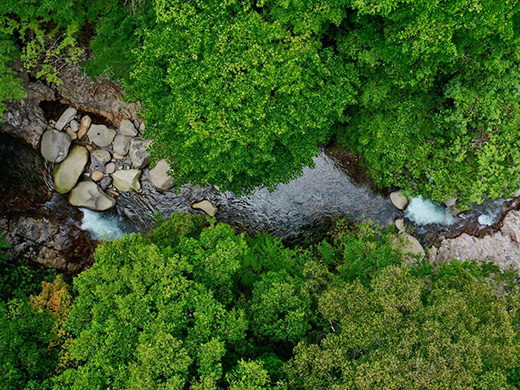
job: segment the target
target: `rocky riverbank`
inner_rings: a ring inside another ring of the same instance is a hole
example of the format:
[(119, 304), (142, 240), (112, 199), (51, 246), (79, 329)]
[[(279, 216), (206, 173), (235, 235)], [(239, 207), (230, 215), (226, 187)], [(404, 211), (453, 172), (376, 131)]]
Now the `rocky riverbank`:
[[(10, 102), (0, 130), (25, 141), (41, 154), (39, 163), (27, 163), (42, 180), (29, 189), (7, 186), (0, 216), (0, 231), (13, 246), (8, 255), (35, 260), (46, 266), (74, 274), (93, 262), (91, 255), (96, 244), (81, 229), (81, 213), (76, 206), (101, 211), (116, 207), (116, 214), (133, 222), (141, 230), (149, 228), (152, 214), (159, 211), (165, 216), (177, 211), (201, 212), (217, 216), (218, 220), (231, 224), (241, 231), (271, 233), (293, 242), (315, 238), (316, 227), (329, 225), (342, 216), (351, 215), (353, 222), (371, 218), (385, 226), (395, 220), (404, 247), (414, 253), (425, 254), (422, 242), (431, 261), (446, 261), (451, 258), (493, 261), (502, 266), (518, 267), (520, 227), (518, 214), (511, 212), (499, 223), (484, 228), (474, 217), (453, 228), (441, 228), (442, 234), (418, 235), (405, 227), (401, 210), (407, 206), (407, 200), (395, 192), (388, 198), (376, 194), (366, 185), (366, 174), (357, 179), (363, 183), (354, 183), (324, 155), (316, 160), (316, 169), (304, 169), (304, 176), (288, 184), (280, 185), (273, 194), (261, 188), (240, 199), (229, 193), (221, 193), (209, 184), (206, 188), (184, 186), (178, 195), (172, 192), (173, 178), (168, 175), (169, 165), (164, 159), (151, 168), (146, 147), (150, 141), (142, 138), (143, 125), (136, 114), (137, 105), (125, 103), (122, 98), (123, 92), (116, 84), (107, 81), (93, 82), (76, 69), (67, 69), (62, 74), (63, 85), (50, 87), (25, 77), (24, 84), (29, 96), (22, 102)], [(455, 202), (451, 201), (445, 207), (457, 214)], [(26, 174), (19, 181), (31, 183), (30, 174)], [(54, 105), (54, 118), (49, 118), (49, 105)]]

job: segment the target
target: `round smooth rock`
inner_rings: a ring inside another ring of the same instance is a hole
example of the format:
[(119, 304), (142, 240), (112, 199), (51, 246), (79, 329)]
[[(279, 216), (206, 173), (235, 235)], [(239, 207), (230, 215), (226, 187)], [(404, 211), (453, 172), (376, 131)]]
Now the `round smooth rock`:
[(404, 219), (400, 218), (395, 220), (395, 226), (397, 229), (397, 230), (401, 231), (405, 228)]
[(80, 126), (78, 132), (78, 139), (82, 139), (89, 130), (91, 125), (92, 119), (87, 115), (81, 119)]
[(131, 121), (127, 119), (123, 119), (120, 125), (120, 129), (119, 129), (121, 134), (127, 136), (134, 137), (138, 135), (138, 131), (136, 129), (134, 125)]
[(105, 171), (107, 174), (111, 174), (115, 172), (116, 166), (115, 164), (111, 162), (112, 163), (108, 163), (105, 168)]
[(60, 163), (55, 166), (53, 174), (54, 186), (56, 191), (61, 194), (65, 194), (73, 189), (84, 170), (89, 158), (89, 152), (85, 147), (78, 145), (73, 145), (70, 149), (70, 151), (65, 159)]
[(60, 117), (56, 123), (55, 126), (56, 129), (61, 131), (76, 115), (77, 114), (77, 110), (76, 109), (72, 107), (68, 107), (65, 111)]
[(69, 148), (71, 144), (71, 139), (67, 134), (53, 129), (54, 130), (49, 130), (44, 133), (41, 140), (41, 153), (43, 157), (49, 161), (54, 163), (58, 163), (64, 160), (68, 154)]
[(214, 216), (218, 210), (210, 201), (206, 200), (202, 200), (202, 201), (195, 203), (191, 205), (192, 208), (204, 211), (207, 215), (212, 216)]
[(116, 130), (110, 129), (104, 125), (91, 125), (89, 130), (87, 134), (91, 142), (101, 147), (105, 147), (110, 145), (113, 141), (116, 135)]
[(115, 138), (113, 143), (113, 147), (114, 153), (121, 156), (125, 156), (128, 154), (130, 146), (131, 137), (119, 134)]
[(69, 198), (69, 203), (77, 207), (84, 207), (96, 211), (104, 211), (113, 208), (116, 203), (115, 199), (107, 195), (96, 183), (89, 181), (84, 181), (79, 183), (70, 193)]
[(71, 131), (75, 133), (78, 132), (79, 128), (79, 124), (76, 120), (72, 120), (69, 124), (70, 128)]
[(397, 191), (393, 192), (390, 195), (390, 199), (394, 206), (400, 210), (404, 210), (408, 204), (408, 199), (403, 195), (402, 190)]
[(98, 170), (95, 170), (91, 175), (91, 179), (95, 182), (101, 182), (99, 181), (103, 180), (104, 176), (102, 172)]
[(110, 161), (111, 159), (110, 151), (109, 153), (108, 151), (101, 149), (100, 149), (92, 152), (92, 155), (93, 159), (94, 159), (101, 164), (104, 165)]
[(135, 169), (129, 169), (127, 170), (119, 170), (113, 173), (112, 177), (114, 187), (120, 191), (137, 191), (137, 192), (141, 190), (141, 185), (139, 181), (143, 171)]
[(173, 187), (174, 183), (174, 178), (167, 173), (170, 169), (169, 164), (163, 158), (157, 162), (156, 166), (149, 171), (150, 177), (153, 184), (157, 189), (165, 191)]

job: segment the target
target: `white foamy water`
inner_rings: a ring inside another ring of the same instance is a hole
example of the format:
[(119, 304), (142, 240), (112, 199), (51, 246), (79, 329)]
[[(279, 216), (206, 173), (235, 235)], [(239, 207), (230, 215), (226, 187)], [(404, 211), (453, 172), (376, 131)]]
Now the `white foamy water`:
[(457, 219), (450, 213), (449, 209), (437, 204), (432, 203), (428, 200), (424, 200), (421, 196), (411, 199), (407, 208), (404, 212), (405, 217), (406, 217), (416, 224), (420, 225), (433, 224), (450, 225), (454, 223)]
[(90, 233), (93, 239), (98, 240), (109, 241), (120, 238), (125, 234), (119, 225), (117, 218), (113, 216), (108, 216), (100, 212), (93, 211), (88, 209), (80, 208), (84, 216), (82, 220), (81, 228)]

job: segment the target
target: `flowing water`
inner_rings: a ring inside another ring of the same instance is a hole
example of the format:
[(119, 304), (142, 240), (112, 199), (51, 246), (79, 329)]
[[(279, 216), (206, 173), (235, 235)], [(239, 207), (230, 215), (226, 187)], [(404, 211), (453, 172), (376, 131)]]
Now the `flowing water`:
[(184, 186), (177, 195), (173, 190), (162, 193), (157, 191), (145, 173), (142, 179), (143, 194), (138, 194), (130, 192), (122, 193), (115, 208), (122, 218), (131, 220), (139, 230), (146, 230), (152, 227), (153, 214), (159, 211), (164, 217), (179, 211), (195, 212), (190, 205), (204, 199), (210, 200), (218, 209), (217, 219), (249, 233), (266, 232), (282, 238), (288, 242), (297, 243), (309, 242), (320, 238), (335, 221), (342, 218), (352, 222), (357, 222), (370, 219), (386, 227), (401, 216), (401, 212), (395, 208), (387, 198), (375, 193), (367, 187), (356, 184), (349, 177), (330, 157), (323, 153), (318, 157), (314, 158), (314, 168), (304, 168), (302, 176), (286, 184), (278, 184), (273, 192), (261, 187), (240, 198), (229, 192), (222, 193), (212, 186), (203, 188), (195, 186)]
[[(278, 184), (272, 192), (262, 187), (245, 196), (239, 197), (229, 192), (222, 193), (212, 186), (201, 187), (187, 185), (182, 187), (178, 194), (173, 191), (159, 192), (152, 184), (147, 171), (143, 173), (142, 181), (143, 193), (125, 192), (121, 194), (115, 209), (104, 213), (98, 213), (87, 210), (80, 212), (68, 205), (64, 196), (52, 192), (51, 165), (44, 161), (38, 153), (28, 146), (5, 135), (0, 135), (0, 164), (3, 174), (0, 178), (0, 211), (13, 215), (23, 210), (27, 213), (35, 212), (47, 215), (58, 215), (90, 233), (93, 239), (113, 239), (132, 231), (146, 231), (154, 227), (154, 216), (159, 212), (164, 218), (175, 212), (203, 213), (192, 209), (192, 204), (204, 199), (211, 201), (218, 209), (216, 220), (230, 224), (239, 230), (251, 233), (266, 232), (276, 235), (291, 243), (304, 243), (320, 239), (334, 222), (342, 218), (352, 222), (359, 222), (370, 218), (385, 227), (404, 215), (391, 204), (388, 198), (373, 191), (368, 184), (356, 184), (337, 162), (324, 153), (314, 159), (314, 168), (304, 168), (302, 176), (286, 184)], [(476, 235), (497, 228), (505, 212), (518, 204), (518, 200), (507, 200), (487, 201), (456, 217), (452, 216), (444, 206), (436, 205), (421, 198), (413, 199), (404, 214), (407, 224), (415, 227), (414, 234), (425, 244), (430, 244), (444, 237), (454, 237), (464, 232)]]

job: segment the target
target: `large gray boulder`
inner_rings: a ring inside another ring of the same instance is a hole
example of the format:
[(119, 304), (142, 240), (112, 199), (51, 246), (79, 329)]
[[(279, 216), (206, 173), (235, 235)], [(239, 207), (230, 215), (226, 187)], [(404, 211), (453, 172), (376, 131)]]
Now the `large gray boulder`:
[(79, 183), (70, 193), (69, 198), (69, 202), (74, 206), (87, 208), (96, 211), (104, 211), (113, 208), (117, 202), (105, 193), (98, 185), (93, 182), (88, 181), (84, 181)]
[(55, 125), (55, 128), (60, 131), (70, 122), (73, 120), (77, 113), (76, 109), (72, 107), (68, 107), (58, 120)]
[(44, 133), (41, 140), (41, 153), (44, 158), (49, 161), (54, 163), (58, 163), (64, 160), (68, 154), (69, 148), (71, 144), (71, 140), (69, 136), (65, 133), (54, 130), (49, 130)]
[(135, 169), (130, 169), (128, 170), (119, 170), (113, 173), (112, 177), (114, 187), (120, 191), (141, 191), (141, 185), (139, 181), (143, 171)]
[(114, 153), (115, 153), (121, 156), (125, 156), (128, 154), (130, 146), (131, 137), (123, 135), (122, 136), (121, 134), (116, 136), (114, 140), (113, 147)]
[(169, 164), (163, 159), (157, 162), (156, 166), (149, 171), (151, 181), (155, 187), (161, 190), (165, 191), (173, 187), (174, 183), (174, 178), (168, 175), (168, 171), (170, 170)]
[(113, 141), (116, 135), (116, 130), (110, 129), (104, 125), (91, 125), (89, 130), (87, 134), (91, 142), (101, 147), (105, 147), (110, 145)]
[(150, 157), (150, 153), (146, 149), (147, 142), (142, 139), (140, 137), (132, 139), (130, 146), (130, 157), (133, 167), (137, 169), (143, 169), (149, 163)]
[(73, 145), (69, 152), (68, 156), (60, 163), (56, 165), (53, 173), (55, 190), (59, 193), (64, 194), (72, 190), (83, 172), (86, 165), (89, 159), (89, 152), (85, 147), (78, 145)]
[(131, 121), (127, 119), (123, 119), (121, 122), (120, 127), (120, 133), (127, 136), (134, 137), (138, 135), (138, 131), (136, 129), (134, 125)]

